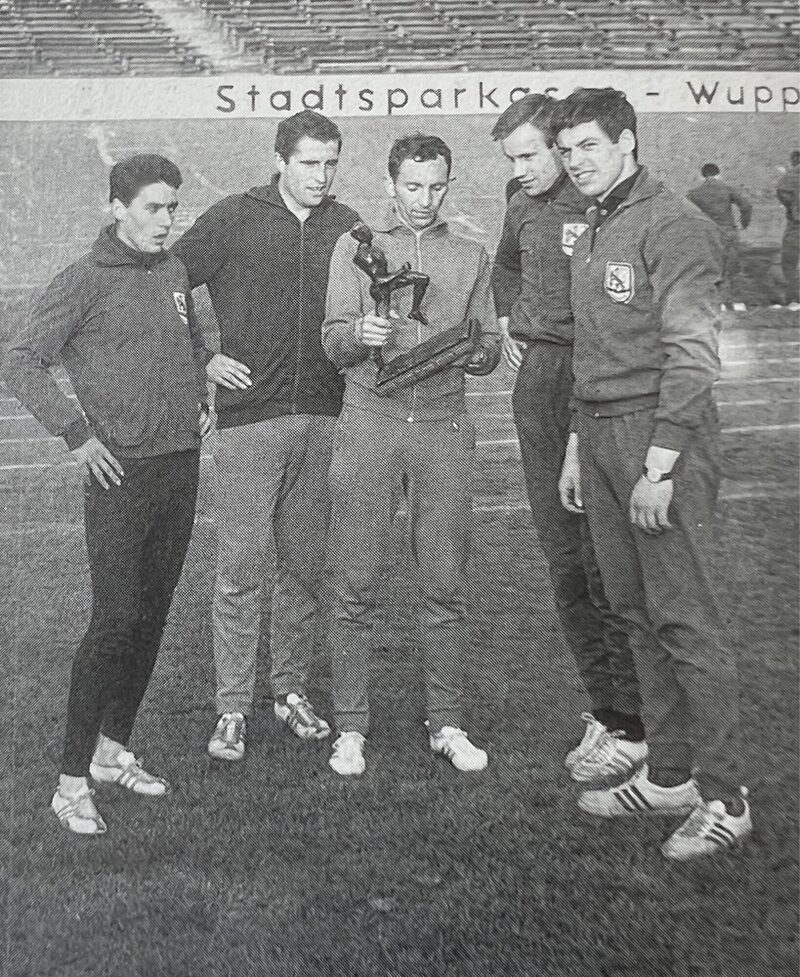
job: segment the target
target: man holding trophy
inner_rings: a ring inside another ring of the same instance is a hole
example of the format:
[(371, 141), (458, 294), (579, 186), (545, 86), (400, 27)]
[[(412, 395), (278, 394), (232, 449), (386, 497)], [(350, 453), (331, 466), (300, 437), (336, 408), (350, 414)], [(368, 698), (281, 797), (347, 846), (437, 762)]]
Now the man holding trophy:
[(345, 374), (344, 409), (336, 428), (330, 477), (333, 505), (329, 552), (332, 581), (331, 643), (334, 710), (338, 735), (329, 764), (339, 775), (359, 776), (365, 769), (364, 748), (369, 726), (368, 681), (372, 618), (377, 605), (374, 589), (392, 522), (393, 499), (400, 484), (407, 484), (410, 535), (420, 594), (418, 617), (424, 654), (429, 746), (463, 772), (485, 769), (488, 754), (471, 743), (462, 727), (462, 665), (465, 624), (465, 583), (471, 511), (471, 472), (475, 441), (474, 425), (465, 417), (464, 370), (486, 373), (498, 362), (500, 342), (490, 285), (491, 265), (483, 246), (455, 235), (438, 215), (449, 188), (452, 154), (438, 137), (416, 135), (396, 140), (388, 159), (390, 204), (371, 221), (372, 233), (362, 226), (338, 239), (331, 261), (323, 339), (324, 352)]

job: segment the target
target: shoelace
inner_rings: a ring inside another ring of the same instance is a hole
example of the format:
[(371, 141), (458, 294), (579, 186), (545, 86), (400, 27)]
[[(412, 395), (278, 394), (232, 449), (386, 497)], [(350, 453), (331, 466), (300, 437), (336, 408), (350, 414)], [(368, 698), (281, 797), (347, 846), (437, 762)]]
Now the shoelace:
[(606, 762), (614, 756), (617, 746), (617, 741), (623, 738), (624, 734), (622, 731), (616, 731), (610, 732), (606, 730), (601, 733), (597, 741), (584, 758), (584, 762), (592, 762), (599, 761)]
[(243, 725), (244, 721), (236, 717), (231, 716), (224, 726), (222, 738), (226, 744), (231, 744), (240, 738), (239, 731)]
[(701, 837), (714, 827), (717, 818), (713, 811), (704, 802), (697, 806), (684, 824), (679, 830), (680, 834), (689, 837)]
[(290, 708), (291, 715), (297, 720), (308, 726), (319, 727), (320, 723), (309, 702), (304, 696)]

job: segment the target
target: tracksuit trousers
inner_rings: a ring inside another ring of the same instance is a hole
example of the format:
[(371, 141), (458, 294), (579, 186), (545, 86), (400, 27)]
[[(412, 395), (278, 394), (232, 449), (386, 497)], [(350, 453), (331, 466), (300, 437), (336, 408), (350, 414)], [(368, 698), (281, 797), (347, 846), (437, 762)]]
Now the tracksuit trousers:
[(652, 768), (685, 771), (695, 768), (703, 797), (731, 796), (739, 787), (739, 691), (737, 665), (717, 603), (709, 570), (713, 515), (720, 479), (719, 424), (713, 404), (690, 446), (682, 452), (673, 472), (674, 494), (668, 515), (673, 528), (653, 536), (631, 525), (628, 512), (630, 496), (639, 479), (654, 427), (653, 408), (613, 417), (595, 417), (576, 411), (582, 491), (597, 558), (610, 605), (625, 620), (638, 671)]
[(640, 715), (641, 703), (635, 665), (623, 621), (608, 607), (585, 516), (572, 515), (560, 504), (558, 484), (569, 432), (570, 414), (569, 404), (572, 387), (572, 347), (539, 341), (530, 343), (520, 368), (513, 393), (512, 404), (533, 521), (549, 567), (556, 607), (565, 636), (594, 712), (610, 710), (629, 715)]
[(785, 286), (785, 304), (800, 302), (800, 225), (793, 222), (788, 222), (782, 240), (781, 263)]
[(220, 430), (214, 451), (215, 477), (215, 508), (218, 536), (218, 552), (213, 604), (213, 637), (217, 687), (216, 711), (252, 714), (264, 584), (274, 553), (274, 578), (271, 601), (270, 647), (272, 656), (271, 683), (274, 697), (305, 691), (310, 658), (315, 642), (326, 536), (330, 512), (328, 479), (334, 418), (328, 416), (287, 415)]
[(126, 746), (140, 705), (152, 673), (175, 587), (179, 579), (192, 532), (198, 483), (199, 452), (190, 450), (141, 459), (119, 458), (125, 473), (121, 485), (105, 489), (93, 478), (85, 487), (85, 530), (93, 595), (91, 622), (74, 658), (68, 704), (62, 774), (78, 777), (86, 777), (99, 732)]
[(405, 476), (408, 481), (408, 514), (412, 553), (420, 596), (418, 613), (426, 681), (428, 718), (433, 731), (462, 724), (463, 651), (465, 635), (465, 591), (471, 527), (471, 482), (475, 440), (474, 426), (464, 417), (440, 421), (406, 421), (347, 407), (337, 425), (330, 475), (333, 506), (329, 547), (332, 617), (330, 636), (335, 718), (339, 732), (356, 731), (366, 735), (369, 728), (368, 686), (373, 618), (381, 596), (375, 589), (393, 519), (394, 501)]

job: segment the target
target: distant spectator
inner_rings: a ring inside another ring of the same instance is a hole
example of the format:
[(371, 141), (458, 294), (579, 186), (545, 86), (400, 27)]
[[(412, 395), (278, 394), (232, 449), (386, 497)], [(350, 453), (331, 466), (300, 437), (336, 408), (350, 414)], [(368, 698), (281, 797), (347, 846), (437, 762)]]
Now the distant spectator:
[(746, 305), (735, 298), (735, 282), (740, 268), (740, 245), (738, 229), (733, 209), (734, 205), (739, 211), (739, 218), (742, 231), (748, 227), (752, 216), (752, 206), (744, 194), (732, 188), (721, 180), (719, 167), (714, 163), (706, 163), (700, 171), (705, 181), (688, 192), (687, 197), (720, 227), (723, 236), (724, 254), (724, 302), (732, 305), (734, 311), (746, 311)]
[(788, 308), (793, 311), (800, 311), (800, 271), (798, 266), (800, 261), (800, 151), (792, 151), (790, 158), (790, 168), (781, 178), (776, 189), (776, 194), (786, 210), (786, 225), (782, 242), (781, 262), (785, 285), (785, 301)]

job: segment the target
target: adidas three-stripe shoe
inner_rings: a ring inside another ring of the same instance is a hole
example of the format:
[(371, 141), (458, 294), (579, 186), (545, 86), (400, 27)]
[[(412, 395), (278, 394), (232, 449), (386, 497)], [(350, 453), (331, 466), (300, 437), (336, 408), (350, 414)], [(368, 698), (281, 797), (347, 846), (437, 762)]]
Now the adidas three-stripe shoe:
[(303, 694), (291, 693), (283, 697), (277, 698), (274, 705), (274, 712), (277, 719), (285, 724), (299, 739), (320, 741), (328, 737), (331, 731), (330, 726), (327, 722), (316, 714), (310, 702)]
[(637, 742), (625, 739), (623, 732), (603, 729), (591, 749), (578, 758), (570, 769), (570, 777), (578, 783), (598, 785), (617, 783), (629, 777), (644, 764), (649, 752), (647, 744), (642, 741)]
[(586, 813), (605, 818), (629, 817), (638, 815), (683, 816), (690, 814), (702, 801), (696, 784), (693, 779), (675, 787), (662, 787), (649, 781), (646, 764), (624, 783), (616, 787), (599, 790), (586, 791), (578, 798), (578, 808)]
[(445, 726), (437, 733), (430, 732), (429, 723), (424, 723), (429, 731), (429, 743), (431, 751), (445, 757), (458, 770), (462, 772), (476, 772), (484, 770), (488, 764), (488, 755), (486, 751), (477, 747), (470, 742), (466, 733), (458, 727)]
[(584, 734), (579, 744), (566, 755), (564, 762), (565, 767), (570, 771), (576, 763), (591, 752), (602, 734), (608, 732), (607, 727), (589, 712), (584, 712), (580, 717), (586, 724)]
[(115, 784), (138, 794), (154, 797), (164, 796), (170, 790), (167, 781), (144, 770), (140, 762), (131, 752), (124, 750), (119, 752), (113, 764), (109, 765), (100, 764), (93, 760), (90, 765), (89, 771), (92, 779), (97, 783), (110, 784)]
[(751, 832), (753, 828), (746, 788), (742, 788), (743, 810), (739, 815), (729, 814), (722, 800), (701, 801), (689, 817), (664, 843), (661, 850), (665, 857), (682, 862), (697, 857), (714, 855), (737, 848)]

